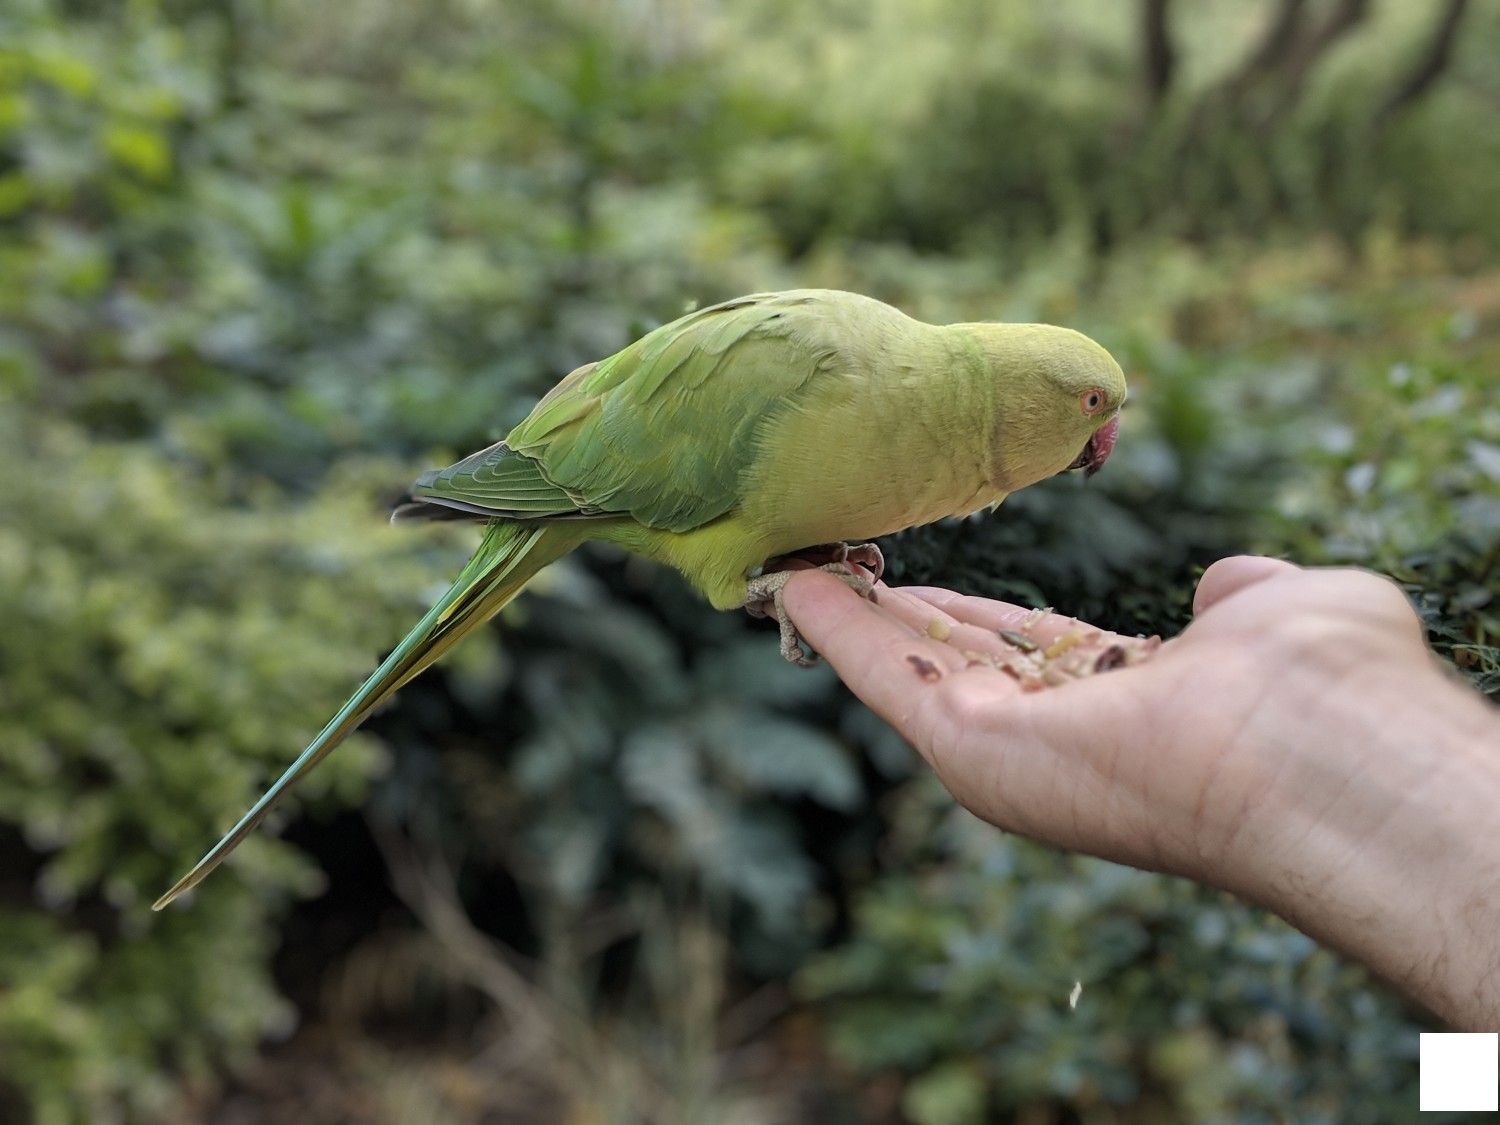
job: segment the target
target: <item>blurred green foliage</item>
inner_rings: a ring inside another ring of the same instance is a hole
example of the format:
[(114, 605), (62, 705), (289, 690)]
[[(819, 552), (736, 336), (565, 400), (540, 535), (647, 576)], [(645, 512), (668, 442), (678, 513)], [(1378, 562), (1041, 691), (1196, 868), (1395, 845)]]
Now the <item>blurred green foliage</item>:
[[(262, 972), (277, 938), (266, 907), (317, 886), (316, 868), (268, 835), (248, 849), (238, 879), (203, 895), (196, 910), (160, 919), (149, 914), (150, 886), (169, 878), (188, 840), (216, 833), (220, 815), (280, 762), (292, 732), (311, 732), (317, 710), (362, 671), (387, 615), (418, 610), (426, 568), (368, 536), (349, 501), (368, 493), (353, 465), (342, 470), (316, 498), (292, 508), (273, 499), (231, 508), (224, 494), (142, 445), (90, 440), (73, 427), (6, 418), (0, 428), (4, 472), (19, 485), (0, 500), (1, 700), (8, 720), (0, 731), (0, 813), (10, 854), (6, 875), (34, 906), (0, 910), (0, 1035), (7, 1078), (25, 1082), (42, 1118), (108, 1118), (125, 1090), (140, 1108), (165, 1108), (177, 1074), (197, 1075), (293, 1017)], [(377, 759), (363, 738), (309, 789), (312, 802), (357, 800)]]
[(1356, 971), (1290, 928), (1267, 925), (1255, 912), (1216, 892), (1096, 860), (1070, 857), (1018, 843), (959, 811), (934, 782), (908, 787), (890, 807), (893, 872), (859, 895), (852, 939), (815, 962), (801, 978), (809, 999), (838, 998), (828, 1030), (834, 1050), (851, 1065), (867, 1071), (897, 1070), (918, 1076), (903, 1090), (902, 1110), (920, 1125), (956, 1125), (1061, 1110), (1085, 1120), (1277, 1120), (1292, 1103), (1299, 1121), (1398, 1120), (1407, 1115), (1413, 1035), (1394, 1002)]
[(151, 916), (148, 902), (229, 823), (442, 587), (473, 538), (460, 529), (390, 530), (380, 512), (417, 470), (498, 438), (555, 378), (697, 302), (790, 285), (832, 285), (880, 295), (927, 319), (1046, 319), (1088, 330), (1123, 359), (1134, 398), (1119, 451), (1096, 481), (1055, 480), (1014, 498), (997, 517), (913, 531), (889, 544), (894, 576), (1066, 608), (1127, 630), (1170, 632), (1184, 623), (1197, 569), (1240, 548), (1387, 570), (1412, 592), (1438, 649), (1487, 692), (1500, 694), (1500, 402), (1500, 286), (1494, 9), (1475, 5), (1438, 81), (1392, 107), (1432, 44), (1437, 6), (1306, 4), (1308, 35), (1350, 7), (1364, 13), (1322, 47), (1249, 68), (1280, 5), (1177, 5), (1167, 81), (1143, 84), (1135, 5), (843, 2), (827, 5), (362, 0), (330, 7), (271, 0), (11, 0), (0, 16), (0, 790), (0, 1117), (49, 1122), (252, 1116), (469, 1120), (500, 1111), (535, 1120), (901, 1119), (941, 1125), (1012, 1115), (1214, 1119), (1389, 1120), (1414, 1102), (1413, 1017), (1355, 970), (1256, 912), (1170, 880), (1068, 858), (980, 829), (937, 798), (904, 747), (826, 674), (790, 670), (763, 628), (707, 610), (672, 576), (601, 551), (556, 566), (498, 627), (420, 681), (321, 772), (278, 822), (300, 847), (263, 832), (185, 908)]

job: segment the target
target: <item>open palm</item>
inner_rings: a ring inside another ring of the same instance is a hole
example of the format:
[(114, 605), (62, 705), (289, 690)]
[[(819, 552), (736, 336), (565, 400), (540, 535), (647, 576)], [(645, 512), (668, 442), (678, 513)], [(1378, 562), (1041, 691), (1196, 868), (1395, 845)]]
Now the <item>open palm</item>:
[[(1014, 655), (997, 630), (1017, 630), (1027, 618), (1027, 608), (927, 587), (879, 588), (874, 605), (825, 574), (799, 575), (787, 588), (786, 604), (804, 637), (831, 663), (852, 690), (912, 742), (960, 803), (987, 821), (1037, 839), (1139, 866), (1185, 874), (1298, 916), (1301, 902), (1323, 894), (1322, 872), (1344, 862), (1337, 854), (1310, 866), (1309, 842), (1369, 841), (1387, 827), (1394, 808), (1440, 764), (1419, 749), (1382, 762), (1379, 788), (1354, 784), (1370, 764), (1357, 728), (1382, 722), (1378, 705), (1364, 718), (1347, 708), (1351, 685), (1360, 699), (1397, 699), (1444, 680), (1423, 643), (1418, 619), (1393, 583), (1360, 570), (1305, 570), (1273, 559), (1246, 557), (1221, 561), (1206, 572), (1196, 594), (1194, 624), (1141, 663), (1031, 693), (972, 654)], [(1031, 626), (1030, 635), (1043, 646), (1075, 629), (1102, 645), (1118, 637), (1055, 613)]]

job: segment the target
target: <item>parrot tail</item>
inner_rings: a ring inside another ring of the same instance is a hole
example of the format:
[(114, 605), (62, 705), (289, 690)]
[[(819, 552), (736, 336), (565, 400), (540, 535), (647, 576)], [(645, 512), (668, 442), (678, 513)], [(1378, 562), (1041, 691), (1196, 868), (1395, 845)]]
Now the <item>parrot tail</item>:
[(361, 724), (376, 707), (510, 601), (537, 572), (577, 546), (584, 537), (573, 525), (497, 520), (490, 521), (481, 544), (454, 583), (299, 756), (227, 834), (194, 867), (152, 905), (158, 911), (203, 880), (262, 821), (283, 795)]

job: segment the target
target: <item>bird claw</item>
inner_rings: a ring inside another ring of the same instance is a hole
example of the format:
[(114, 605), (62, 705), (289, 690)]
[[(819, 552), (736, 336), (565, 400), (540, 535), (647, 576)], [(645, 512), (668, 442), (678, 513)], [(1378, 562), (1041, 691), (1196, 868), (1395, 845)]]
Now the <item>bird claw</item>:
[(872, 542), (853, 544), (840, 542), (813, 546), (769, 559), (761, 566), (763, 574), (788, 568), (789, 563), (801, 563), (828, 570), (829, 564), (855, 564), (870, 572), (871, 580), (877, 582), (882, 578), (885, 568), (883, 554), (878, 545)]
[(883, 576), (885, 569), (884, 557), (880, 548), (873, 542), (856, 544), (844, 544), (844, 557), (838, 561), (857, 564), (869, 572), (872, 584), (879, 581)]
[[(780, 652), (785, 659), (801, 667), (813, 667), (817, 662), (817, 655), (804, 650), (801, 637), (786, 611), (784, 603), (784, 588), (794, 573), (804, 567), (766, 572), (748, 581), (745, 608), (751, 616), (759, 618), (775, 616), (780, 630)], [(875, 581), (841, 560), (814, 567), (832, 574), (862, 596), (869, 596), (874, 592)]]

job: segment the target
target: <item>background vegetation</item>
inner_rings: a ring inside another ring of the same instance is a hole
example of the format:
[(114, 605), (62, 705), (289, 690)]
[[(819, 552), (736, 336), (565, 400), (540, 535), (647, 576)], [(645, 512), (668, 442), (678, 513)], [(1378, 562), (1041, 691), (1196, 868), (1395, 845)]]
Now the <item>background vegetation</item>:
[(0, 1119), (26, 1121), (840, 1122), (1396, 1120), (1415, 1106), (1415, 1014), (1354, 968), (1262, 914), (1181, 882), (1053, 853), (988, 830), (952, 807), (899, 743), (826, 673), (789, 669), (761, 625), (706, 610), (674, 576), (602, 551), (559, 564), (496, 627), (404, 692), (186, 907), (152, 916), (148, 903), (253, 797), (441, 588), (473, 543), (470, 531), (385, 527), (382, 510), (416, 472), (498, 438), (555, 378), (685, 309), (746, 291), (815, 284), (867, 291), (929, 319), (1047, 319), (1090, 331), (1123, 359), (1135, 400), (1111, 469), (1089, 485), (1057, 479), (1015, 498), (997, 518), (922, 529), (887, 544), (902, 577), (1055, 605), (1133, 630), (1175, 631), (1201, 565), (1240, 548), (1382, 568), (1408, 585), (1442, 653), (1491, 695), (1500, 692), (1500, 209), (1500, 13), (1491, 5), (1313, 0), (1025, 4), (978, 0), (563, 1), (9, 0), (0, 13), (0, 935)]

